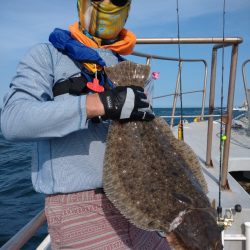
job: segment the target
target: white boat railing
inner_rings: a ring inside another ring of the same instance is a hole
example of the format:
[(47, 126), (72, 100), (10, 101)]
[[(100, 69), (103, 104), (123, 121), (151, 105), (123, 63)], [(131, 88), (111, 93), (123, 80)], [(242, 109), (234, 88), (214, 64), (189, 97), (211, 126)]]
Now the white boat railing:
[[(217, 58), (218, 50), (230, 46), (232, 47), (229, 77), (229, 82), (227, 100), (227, 109), (224, 117), (227, 121), (225, 125), (225, 135), (227, 139), (224, 143), (223, 152), (222, 168), (221, 185), (223, 189), (229, 189), (227, 178), (228, 174), (229, 151), (230, 145), (231, 135), (231, 131), (233, 115), (233, 107), (235, 87), (236, 73), (237, 64), (238, 58), (238, 47), (240, 43), (242, 43), (243, 39), (238, 37), (239, 38), (145, 38), (137, 39), (137, 44), (178, 44), (214, 44), (212, 51), (211, 75), (210, 80), (209, 107), (208, 115), (212, 115), (208, 119), (207, 141), (206, 160), (206, 165), (209, 167), (213, 167), (212, 156), (212, 145), (213, 123), (213, 117), (215, 106), (215, 92), (217, 64)], [(147, 57), (147, 63), (150, 58), (151, 57)], [(181, 57), (179, 60), (181, 63)]]
[(18, 250), (22, 248), (31, 238), (37, 231), (46, 221), (46, 218), (44, 210), (43, 210), (37, 214), (34, 218), (19, 231), (8, 241), (1, 247), (1, 250)]
[(223, 230), (222, 233), (222, 244), (224, 245), (225, 241), (240, 241), (244, 242), (244, 249), (246, 250), (250, 250), (250, 222), (245, 222), (244, 224), (245, 230), (245, 234), (225, 234)]

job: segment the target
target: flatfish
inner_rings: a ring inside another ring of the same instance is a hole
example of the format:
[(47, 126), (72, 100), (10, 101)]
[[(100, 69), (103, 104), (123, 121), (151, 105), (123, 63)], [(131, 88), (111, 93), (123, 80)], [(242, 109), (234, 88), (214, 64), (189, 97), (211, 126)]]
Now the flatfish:
[[(168, 125), (162, 118), (158, 117), (151, 121), (121, 122), (115, 121), (110, 125), (107, 141), (104, 164), (104, 189), (107, 196), (110, 200), (128, 220), (139, 228), (150, 231), (157, 231), (165, 234), (173, 249), (222, 249), (221, 240), (221, 234), (216, 222), (216, 214), (206, 195), (207, 187), (198, 159), (190, 147), (183, 142), (176, 139)], [(150, 70), (149, 66), (126, 61), (120, 63), (116, 66), (105, 68), (107, 74), (114, 84), (122, 86), (132, 85), (143, 86), (148, 78)]]

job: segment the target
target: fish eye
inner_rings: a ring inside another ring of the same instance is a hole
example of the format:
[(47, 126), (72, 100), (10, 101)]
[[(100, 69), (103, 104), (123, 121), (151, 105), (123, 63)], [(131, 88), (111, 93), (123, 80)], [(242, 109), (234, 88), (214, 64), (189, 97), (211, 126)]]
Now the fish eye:
[(188, 197), (185, 195), (178, 193), (173, 193), (173, 196), (181, 202), (183, 203), (192, 204), (192, 200)]

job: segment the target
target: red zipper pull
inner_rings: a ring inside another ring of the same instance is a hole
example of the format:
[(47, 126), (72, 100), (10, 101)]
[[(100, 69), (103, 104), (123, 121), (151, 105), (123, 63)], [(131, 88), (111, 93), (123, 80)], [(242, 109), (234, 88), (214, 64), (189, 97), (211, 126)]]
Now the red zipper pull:
[(95, 92), (101, 93), (99, 92), (104, 92), (104, 87), (99, 84), (99, 81), (96, 77), (95, 79), (94, 77), (93, 82), (87, 82), (87, 87), (91, 90)]
[(97, 69), (95, 64), (96, 71), (95, 74), (95, 79), (94, 77), (93, 82), (87, 82), (87, 87), (91, 90), (98, 93), (104, 92), (104, 87), (99, 84), (99, 81), (97, 77)]

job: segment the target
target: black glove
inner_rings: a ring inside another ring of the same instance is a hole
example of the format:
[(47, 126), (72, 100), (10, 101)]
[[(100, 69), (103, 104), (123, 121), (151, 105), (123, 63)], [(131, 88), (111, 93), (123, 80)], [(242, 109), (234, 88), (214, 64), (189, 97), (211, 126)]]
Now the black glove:
[(135, 86), (119, 86), (111, 90), (108, 90), (99, 94), (100, 99), (104, 107), (105, 112), (104, 119), (121, 120), (144, 120), (148, 121), (153, 120), (155, 116), (149, 103), (142, 87)]

